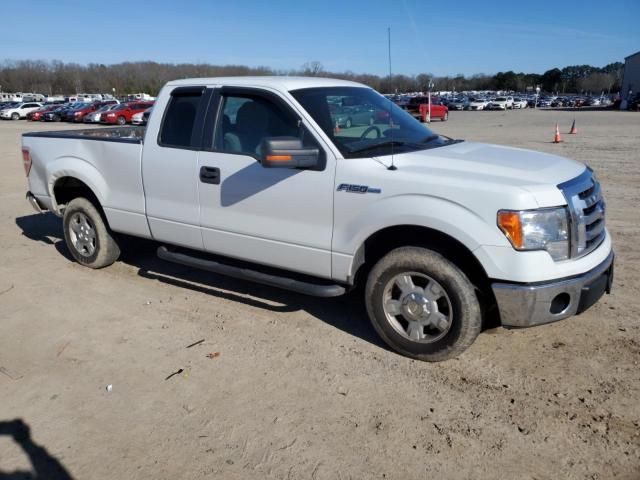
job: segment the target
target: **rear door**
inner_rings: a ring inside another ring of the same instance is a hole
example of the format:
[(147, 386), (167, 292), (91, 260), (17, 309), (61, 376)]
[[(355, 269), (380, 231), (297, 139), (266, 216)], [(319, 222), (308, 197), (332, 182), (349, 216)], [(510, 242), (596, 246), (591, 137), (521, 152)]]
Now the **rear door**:
[(142, 171), (144, 184), (147, 217), (153, 237), (160, 241), (197, 249), (204, 248), (200, 231), (198, 152), (201, 146), (203, 121), (211, 91), (202, 86), (194, 87), (178, 87), (171, 91), (161, 120), (152, 122), (147, 129), (143, 151)]
[[(204, 149), (198, 154), (200, 215), (204, 248), (211, 252), (304, 273), (331, 278), (331, 249), (335, 160), (329, 149), (317, 139), (303, 117), (278, 93), (265, 89), (225, 87), (216, 91), (210, 116), (204, 126)], [(300, 137), (305, 145), (319, 148), (324, 163), (318, 170), (301, 170), (281, 168), (264, 168), (259, 162), (261, 142), (265, 137)]]

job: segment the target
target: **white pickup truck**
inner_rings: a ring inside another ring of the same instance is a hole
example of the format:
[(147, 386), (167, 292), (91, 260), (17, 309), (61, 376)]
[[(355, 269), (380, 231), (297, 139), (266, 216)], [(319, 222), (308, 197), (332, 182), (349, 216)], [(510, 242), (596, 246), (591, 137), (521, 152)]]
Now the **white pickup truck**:
[[(146, 129), (132, 127), (33, 133), (23, 134), (22, 153), (30, 190), (26, 196), (37, 211), (50, 211), (63, 218), (65, 241), (75, 260), (91, 268), (107, 267), (118, 259), (120, 233), (159, 241), (158, 256), (169, 261), (316, 296), (339, 296), (361, 284), (370, 321), (383, 340), (399, 353), (423, 360), (438, 361), (457, 355), (472, 344), (490, 313), (498, 313), (503, 327), (524, 327), (548, 323), (581, 313), (611, 289), (614, 256), (610, 236), (605, 227), (605, 205), (592, 171), (579, 162), (537, 152), (452, 139), (436, 134), (369, 87), (356, 83), (331, 79), (283, 77), (185, 79), (168, 83), (161, 91)], [(334, 112), (346, 109), (368, 112), (366, 120), (347, 127), (337, 125)]]

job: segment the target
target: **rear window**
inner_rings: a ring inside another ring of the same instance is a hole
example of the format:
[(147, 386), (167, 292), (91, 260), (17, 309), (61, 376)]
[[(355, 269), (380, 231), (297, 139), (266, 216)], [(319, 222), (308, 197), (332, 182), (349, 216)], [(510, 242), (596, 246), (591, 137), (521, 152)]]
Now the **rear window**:
[[(172, 94), (171, 98), (167, 107), (159, 138), (159, 142), (162, 146), (183, 148), (192, 146), (192, 136), (199, 104), (205, 89), (176, 89)], [(150, 106), (144, 104), (143, 108)]]

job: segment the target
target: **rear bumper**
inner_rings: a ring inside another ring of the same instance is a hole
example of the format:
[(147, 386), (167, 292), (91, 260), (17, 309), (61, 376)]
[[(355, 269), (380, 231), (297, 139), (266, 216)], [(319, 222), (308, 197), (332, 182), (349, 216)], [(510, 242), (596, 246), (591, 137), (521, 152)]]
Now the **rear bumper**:
[(613, 276), (614, 254), (612, 250), (606, 259), (592, 270), (578, 276), (547, 282), (526, 284), (493, 283), (492, 288), (497, 301), (503, 326), (508, 327), (527, 327), (549, 323), (582, 313), (598, 301), (604, 293), (610, 293)]

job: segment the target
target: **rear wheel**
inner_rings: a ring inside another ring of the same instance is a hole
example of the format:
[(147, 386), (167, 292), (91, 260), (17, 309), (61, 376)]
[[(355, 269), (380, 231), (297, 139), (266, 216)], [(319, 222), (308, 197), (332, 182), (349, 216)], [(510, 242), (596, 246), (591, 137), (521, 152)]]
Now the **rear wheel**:
[(124, 116), (119, 116), (117, 119), (117, 124), (121, 126), (122, 126), (126, 124), (126, 120)]
[(74, 259), (83, 265), (96, 269), (105, 267), (114, 263), (120, 255), (120, 249), (102, 216), (92, 202), (85, 198), (79, 197), (69, 202), (64, 211), (63, 223), (65, 242)]
[(345, 123), (345, 128), (351, 128), (352, 126), (352, 122), (351, 118), (348, 118)]
[(448, 119), (448, 112), (445, 112), (443, 116), (442, 118), (441, 116), (441, 121), (447, 121)]
[(482, 321), (481, 310), (474, 286), (460, 269), (437, 252), (417, 247), (403, 247), (391, 251), (374, 266), (368, 277), (365, 292), (366, 305), (370, 320), (380, 337), (392, 348), (403, 355), (426, 361), (441, 361), (457, 356), (469, 347), (480, 332)]

